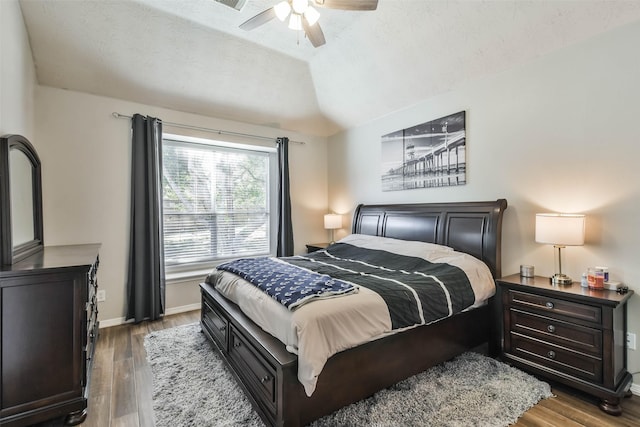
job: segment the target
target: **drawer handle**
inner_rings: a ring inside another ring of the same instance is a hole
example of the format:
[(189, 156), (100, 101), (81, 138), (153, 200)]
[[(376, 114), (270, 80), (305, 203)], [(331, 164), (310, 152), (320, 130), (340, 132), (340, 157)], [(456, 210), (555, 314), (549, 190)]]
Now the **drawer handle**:
[(263, 376), (260, 380), (262, 384), (263, 382), (263, 384), (267, 382), (271, 379), (269, 375), (267, 375)]
[(554, 325), (548, 325), (547, 328), (548, 332), (553, 333), (554, 333), (556, 329)]
[(237, 348), (241, 346), (241, 342), (237, 341), (234, 342), (234, 347)]
[(549, 309), (553, 309), (554, 308), (554, 304), (551, 302), (546, 302), (545, 306)]
[(555, 359), (556, 355), (556, 353), (552, 350), (547, 353), (548, 358), (553, 359)]

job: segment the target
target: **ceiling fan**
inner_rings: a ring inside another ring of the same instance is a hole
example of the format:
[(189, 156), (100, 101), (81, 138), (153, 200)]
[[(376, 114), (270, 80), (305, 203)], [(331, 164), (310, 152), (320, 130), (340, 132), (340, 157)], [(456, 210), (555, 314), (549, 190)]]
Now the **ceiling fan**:
[(378, 2), (378, 0), (283, 0), (274, 6), (254, 16), (243, 23), (239, 27), (247, 31), (252, 30), (270, 21), (276, 17), (283, 22), (289, 17), (289, 28), (299, 31), (303, 30), (314, 47), (323, 46), (326, 42), (324, 35), (318, 21), (320, 14), (313, 6), (317, 6), (323, 8), (360, 11), (371, 10), (376, 10)]

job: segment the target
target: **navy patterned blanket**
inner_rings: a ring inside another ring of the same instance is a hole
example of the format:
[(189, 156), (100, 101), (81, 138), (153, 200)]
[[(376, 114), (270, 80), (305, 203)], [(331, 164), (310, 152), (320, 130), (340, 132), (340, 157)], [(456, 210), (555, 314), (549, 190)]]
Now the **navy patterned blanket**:
[(218, 266), (217, 269), (234, 273), (251, 283), (291, 310), (313, 299), (332, 297), (357, 292), (357, 287), (350, 283), (335, 279), (328, 275), (316, 273), (287, 263), (276, 258), (262, 257), (239, 259)]

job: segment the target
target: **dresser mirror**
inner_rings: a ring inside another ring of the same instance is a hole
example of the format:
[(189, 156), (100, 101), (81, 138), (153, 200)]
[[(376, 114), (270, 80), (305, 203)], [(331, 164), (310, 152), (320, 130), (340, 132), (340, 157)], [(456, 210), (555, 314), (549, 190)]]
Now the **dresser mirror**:
[(39, 158), (33, 146), (25, 137), (18, 135), (6, 135), (0, 138), (0, 228), (1, 232), (0, 245), (0, 258), (3, 265), (11, 265), (43, 249), (41, 165)]

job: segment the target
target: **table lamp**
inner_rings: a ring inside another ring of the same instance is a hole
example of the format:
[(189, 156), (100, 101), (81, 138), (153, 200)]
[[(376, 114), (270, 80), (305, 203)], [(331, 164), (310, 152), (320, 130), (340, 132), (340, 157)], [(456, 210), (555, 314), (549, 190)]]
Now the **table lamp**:
[(561, 250), (567, 246), (580, 246), (584, 244), (585, 230), (585, 215), (575, 214), (541, 213), (536, 215), (535, 236), (535, 241), (539, 243), (551, 244), (558, 249), (558, 272), (553, 275), (552, 282), (555, 285), (571, 285), (572, 279), (567, 275), (562, 273)]
[(334, 238), (334, 229), (338, 229), (342, 228), (342, 216), (338, 214), (324, 214), (324, 228), (331, 230), (331, 244), (335, 243)]

